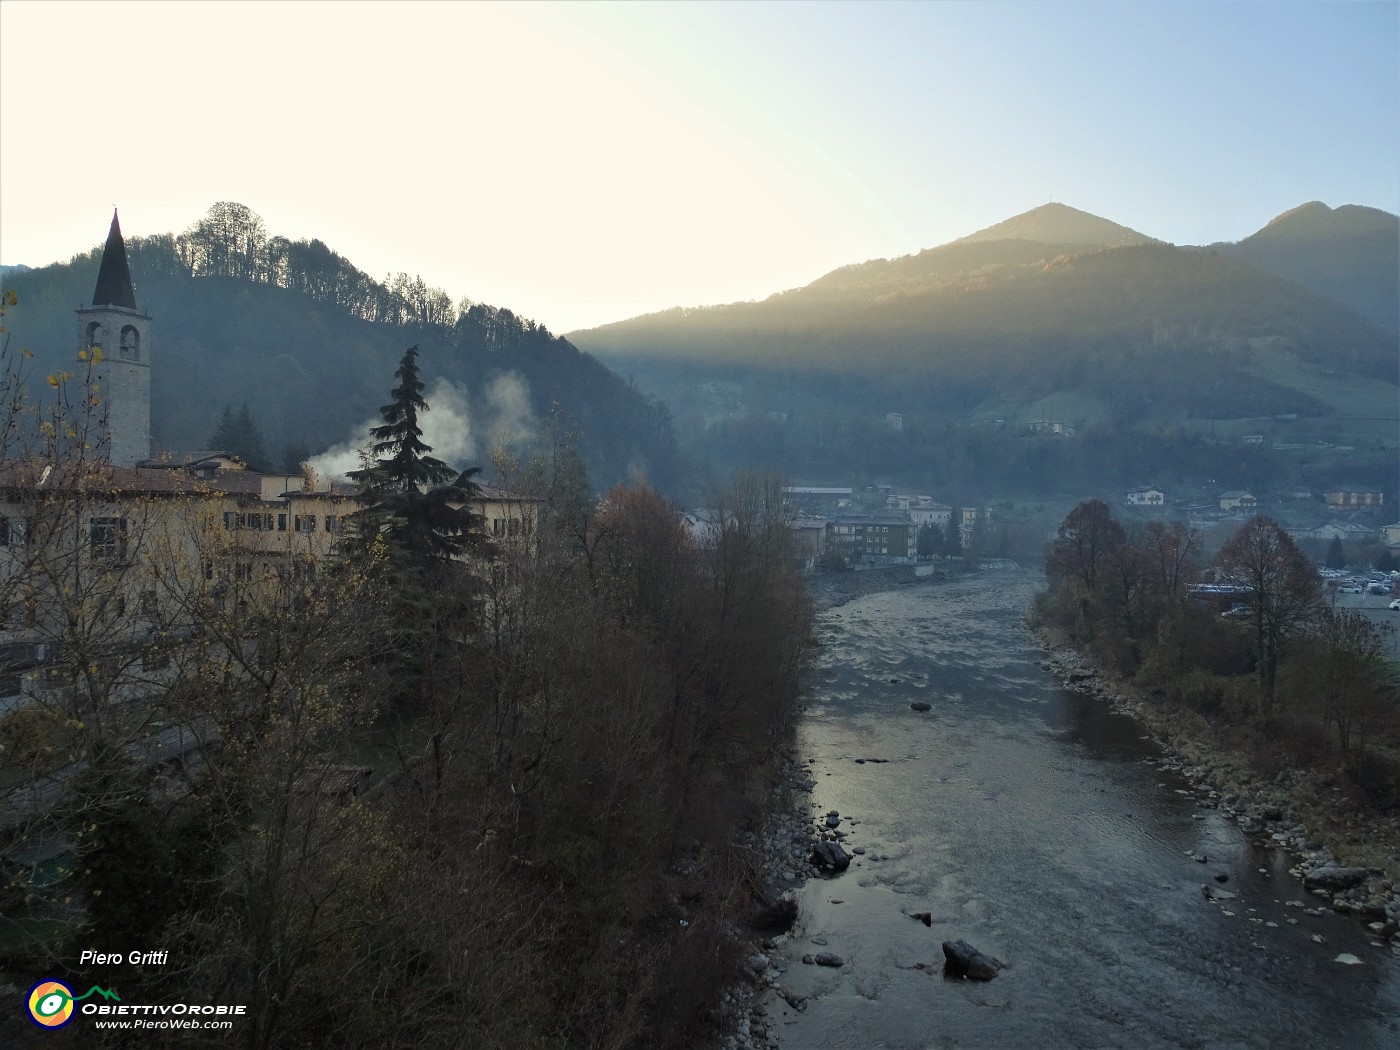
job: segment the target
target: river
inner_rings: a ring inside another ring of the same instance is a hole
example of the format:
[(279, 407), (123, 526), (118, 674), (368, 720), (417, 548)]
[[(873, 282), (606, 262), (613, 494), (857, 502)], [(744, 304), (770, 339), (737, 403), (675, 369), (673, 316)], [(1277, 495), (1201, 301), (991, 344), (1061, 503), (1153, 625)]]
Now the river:
[[(1009, 572), (871, 595), (820, 614), (823, 654), (798, 739), (814, 779), (813, 814), (839, 811), (846, 849), (865, 848), (846, 873), (802, 886), (800, 922), (779, 952), (783, 988), (808, 998), (801, 1013), (772, 992), (766, 1001), (769, 1038), (787, 1050), (1107, 1047), (1400, 1048), (1400, 962), (1354, 919), (1304, 913), (1320, 903), (1287, 874), (1288, 855), (1251, 845), (1236, 826), (1214, 810), (1198, 810), (1185, 781), (1150, 764), (1161, 754), (1136, 722), (1056, 683), (1021, 619), (1040, 577)], [(1009, 965), (988, 984), (944, 979), (940, 942), (961, 937)], [(1200, 890), (1224, 872), (1238, 900), (1210, 904)], [(846, 961), (839, 969), (802, 964), (803, 952), (833, 951)], [(910, 912), (932, 912), (932, 928), (908, 916)], [(1359, 957), (1361, 966), (1334, 962), (1343, 951)], [(916, 700), (933, 705), (927, 714), (910, 710)]]

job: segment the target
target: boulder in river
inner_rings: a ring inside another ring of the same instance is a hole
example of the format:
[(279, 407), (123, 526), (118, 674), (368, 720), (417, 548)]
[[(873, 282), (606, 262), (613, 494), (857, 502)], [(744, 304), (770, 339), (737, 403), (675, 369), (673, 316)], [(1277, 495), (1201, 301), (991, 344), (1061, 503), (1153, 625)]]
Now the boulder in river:
[(785, 932), (793, 926), (798, 914), (798, 906), (796, 900), (781, 898), (773, 902), (765, 902), (755, 911), (750, 919), (750, 925), (756, 930), (779, 933)]
[(1365, 868), (1345, 867), (1334, 865), (1325, 865), (1308, 872), (1304, 877), (1304, 888), (1308, 890), (1318, 890), (1339, 891), (1353, 888), (1366, 880), (1369, 871)]
[(920, 701), (910, 703), (910, 708), (915, 711), (921, 713), (931, 711), (931, 704)]
[(825, 871), (836, 872), (844, 871), (851, 864), (851, 857), (839, 844), (829, 841), (820, 841), (815, 844), (812, 854), (812, 862)]
[(983, 981), (988, 981), (995, 977), (1004, 964), (999, 960), (982, 952), (964, 940), (960, 939), (956, 941), (946, 941), (941, 944), (945, 957), (945, 976)]
[(910, 913), (910, 917), (923, 923), (927, 927), (931, 927), (932, 921), (932, 917), (930, 912), (918, 912), (916, 913)]

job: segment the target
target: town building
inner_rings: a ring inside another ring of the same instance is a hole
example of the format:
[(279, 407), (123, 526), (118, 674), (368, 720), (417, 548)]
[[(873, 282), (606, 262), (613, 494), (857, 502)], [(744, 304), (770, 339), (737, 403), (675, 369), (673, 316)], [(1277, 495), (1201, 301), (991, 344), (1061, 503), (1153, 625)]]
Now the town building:
[(899, 564), (913, 561), (916, 553), (910, 520), (903, 515), (891, 512), (879, 512), (871, 514), (840, 514), (830, 519), (827, 528), (828, 546), (842, 551), (854, 560), (869, 564)]
[(1252, 511), (1258, 508), (1258, 502), (1255, 496), (1245, 490), (1229, 490), (1221, 493), (1218, 501), (1220, 509), (1228, 511)]
[(1148, 507), (1161, 507), (1165, 505), (1165, 493), (1161, 489), (1151, 486), (1135, 489), (1126, 494), (1125, 499), (1128, 505)]
[(1376, 488), (1352, 484), (1344, 484), (1329, 488), (1323, 493), (1329, 506), (1346, 509), (1369, 508), (1381, 508), (1384, 503), (1384, 493)]

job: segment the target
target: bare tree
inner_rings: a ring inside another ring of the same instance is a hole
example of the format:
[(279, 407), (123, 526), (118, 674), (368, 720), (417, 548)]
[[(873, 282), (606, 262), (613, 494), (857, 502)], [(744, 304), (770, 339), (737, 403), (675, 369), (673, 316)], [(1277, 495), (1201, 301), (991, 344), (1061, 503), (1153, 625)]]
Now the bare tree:
[(1126, 543), (1127, 538), (1122, 526), (1115, 521), (1108, 506), (1102, 500), (1094, 499), (1079, 503), (1063, 521), (1047, 558), (1047, 574), (1054, 578), (1074, 579), (1085, 592), (1091, 593), (1095, 590), (1100, 572), (1107, 559)]
[(1281, 650), (1290, 638), (1316, 618), (1323, 609), (1322, 590), (1316, 570), (1280, 525), (1266, 516), (1257, 516), (1241, 528), (1221, 549), (1218, 559), (1221, 570), (1249, 590), (1247, 601), (1256, 641), (1256, 655), (1262, 707), (1272, 709)]

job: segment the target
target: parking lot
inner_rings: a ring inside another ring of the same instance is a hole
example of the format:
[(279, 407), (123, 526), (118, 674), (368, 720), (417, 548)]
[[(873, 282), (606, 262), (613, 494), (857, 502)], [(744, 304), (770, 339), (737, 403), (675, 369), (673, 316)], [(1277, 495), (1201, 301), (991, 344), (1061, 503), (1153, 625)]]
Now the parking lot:
[(1392, 611), (1387, 608), (1393, 597), (1386, 595), (1332, 593), (1332, 598), (1335, 609), (1360, 610), (1376, 623), (1391, 628), (1387, 633), (1391, 658), (1400, 659), (1400, 611)]

